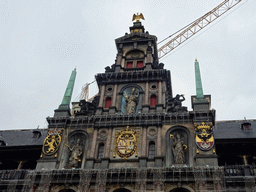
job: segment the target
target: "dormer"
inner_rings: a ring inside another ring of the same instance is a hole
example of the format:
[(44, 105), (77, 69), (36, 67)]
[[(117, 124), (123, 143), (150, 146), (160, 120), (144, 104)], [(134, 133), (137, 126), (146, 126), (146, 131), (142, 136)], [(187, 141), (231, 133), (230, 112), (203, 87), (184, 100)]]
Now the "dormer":
[(42, 134), (41, 135), (41, 131), (40, 131), (36, 129), (37, 130), (33, 130), (33, 138), (37, 139), (40, 138)]
[(0, 147), (7, 146), (7, 145), (3, 138), (2, 137), (1, 135), (0, 138)]

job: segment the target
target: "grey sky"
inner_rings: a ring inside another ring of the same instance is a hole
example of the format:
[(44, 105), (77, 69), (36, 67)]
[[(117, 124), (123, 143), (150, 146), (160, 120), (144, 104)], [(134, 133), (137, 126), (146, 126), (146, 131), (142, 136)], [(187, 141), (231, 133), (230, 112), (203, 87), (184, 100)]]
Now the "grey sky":
[[(27, 128), (46, 127), (45, 118), (53, 115), (54, 111), (60, 104), (72, 70), (77, 66), (77, 76), (72, 101), (78, 96), (83, 85), (94, 80), (94, 74), (104, 72), (105, 67), (113, 64), (116, 57), (116, 51), (114, 39), (124, 35), (132, 24), (131, 20), (134, 13), (142, 12), (146, 20), (142, 22), (148, 32), (157, 36), (159, 41), (163, 39), (209, 11), (219, 4), (223, 0), (160, 0), (129, 1), (115, 0), (110, 1), (54, 0), (0, 0), (0, 63), (1, 67), (0, 86), (0, 129), (21, 128)], [(203, 83), (204, 93), (212, 95), (212, 108), (216, 109), (217, 120), (248, 119), (255, 118), (256, 98), (256, 53), (256, 15), (255, 11), (256, 1), (250, 0), (241, 3), (180, 47), (160, 61), (165, 64), (165, 68), (171, 70), (173, 90), (174, 95), (178, 94), (185, 94), (186, 100), (183, 104), (191, 110), (190, 96), (195, 94), (194, 65), (195, 57), (199, 61)], [(95, 94), (96, 89), (91, 89), (91, 95)]]

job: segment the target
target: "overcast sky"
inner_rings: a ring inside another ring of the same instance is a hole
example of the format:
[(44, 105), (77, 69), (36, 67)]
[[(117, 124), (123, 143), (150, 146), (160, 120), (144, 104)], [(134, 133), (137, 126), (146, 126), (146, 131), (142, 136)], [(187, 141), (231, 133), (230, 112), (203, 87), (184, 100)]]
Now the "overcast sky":
[[(139, 12), (144, 14), (145, 19), (142, 23), (150, 34), (156, 35), (160, 41), (206, 13), (222, 2), (222, 0), (136, 0), (125, 1), (121, 0), (96, 0), (92, 1), (72, 0), (0, 0), (0, 63), (1, 69), (0, 82), (0, 129), (25, 128), (47, 127), (46, 117), (53, 115), (61, 102), (72, 70), (77, 66), (77, 76), (72, 101), (80, 94), (82, 86), (86, 83), (93, 81), (95, 73), (103, 73), (105, 67), (113, 64), (117, 53), (114, 40), (124, 35), (132, 24), (132, 14)], [(256, 0), (244, 0), (194, 37), (161, 60), (165, 64), (165, 68), (171, 71), (173, 90), (173, 94), (185, 94), (186, 100), (183, 104), (191, 111), (191, 95), (195, 95), (194, 62), (196, 57), (200, 65), (204, 94), (212, 94), (212, 108), (216, 109), (217, 120), (232, 120), (251, 119), (255, 118), (256, 104), (256, 10)], [(90, 94), (95, 95), (96, 91), (95, 85)]]

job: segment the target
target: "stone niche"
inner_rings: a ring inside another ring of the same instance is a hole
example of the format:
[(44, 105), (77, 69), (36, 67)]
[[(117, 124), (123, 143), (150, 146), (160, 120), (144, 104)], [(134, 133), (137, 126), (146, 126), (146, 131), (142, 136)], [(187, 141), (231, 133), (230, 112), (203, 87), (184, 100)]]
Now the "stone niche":
[(189, 158), (190, 154), (189, 153), (190, 149), (189, 138), (189, 130), (182, 126), (176, 126), (171, 128), (167, 131), (166, 140), (166, 147), (167, 151), (166, 156), (166, 165), (169, 166), (189, 166)]
[[(65, 168), (71, 169), (72, 168), (83, 168), (84, 163), (86, 155), (86, 151), (88, 143), (88, 138), (87, 134), (82, 131), (73, 131), (68, 137), (68, 146), (65, 147)], [(73, 160), (73, 164), (72, 162)]]

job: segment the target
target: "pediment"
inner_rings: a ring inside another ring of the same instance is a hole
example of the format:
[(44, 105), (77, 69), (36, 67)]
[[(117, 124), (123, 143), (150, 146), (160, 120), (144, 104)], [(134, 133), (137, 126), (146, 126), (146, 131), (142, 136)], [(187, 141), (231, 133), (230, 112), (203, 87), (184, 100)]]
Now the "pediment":
[(136, 33), (127, 34), (124, 36), (116, 39), (115, 42), (118, 43), (130, 41), (140, 41), (147, 40), (145, 41), (151, 40), (155, 40), (155, 41), (157, 40), (156, 36), (152, 35), (147, 34), (149, 33), (144, 33), (134, 32)]

